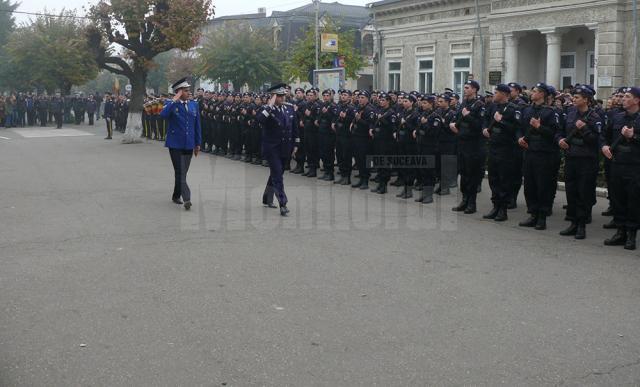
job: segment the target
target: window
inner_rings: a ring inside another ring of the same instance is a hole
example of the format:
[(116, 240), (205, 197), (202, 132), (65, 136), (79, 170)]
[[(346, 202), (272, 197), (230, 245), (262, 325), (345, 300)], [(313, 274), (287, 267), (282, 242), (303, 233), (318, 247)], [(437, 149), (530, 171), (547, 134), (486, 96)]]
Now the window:
[(423, 59), (418, 61), (418, 89), (420, 93), (433, 93), (433, 59)]
[(575, 67), (575, 55), (571, 54), (567, 54), (565, 55), (561, 55), (561, 69), (574, 69)]
[(453, 85), (452, 89), (457, 93), (462, 93), (462, 91), (464, 84), (467, 80), (470, 72), (471, 66), (471, 59), (468, 57), (462, 57), (458, 58), (453, 58)]
[(401, 62), (388, 62), (388, 90), (400, 90), (401, 68)]

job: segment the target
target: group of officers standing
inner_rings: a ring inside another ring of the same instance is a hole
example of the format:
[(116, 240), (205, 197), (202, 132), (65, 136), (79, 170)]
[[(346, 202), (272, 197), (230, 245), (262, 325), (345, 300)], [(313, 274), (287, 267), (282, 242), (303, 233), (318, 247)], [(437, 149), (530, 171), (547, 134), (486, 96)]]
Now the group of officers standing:
[[(468, 80), (460, 96), (449, 89), (439, 94), (339, 90), (336, 104), (333, 90), (295, 89), (293, 96), (288, 89), (286, 100), (295, 113), (295, 123), (300, 140), (293, 158), (297, 162), (291, 173), (350, 186), (355, 189), (368, 189), (370, 179), (376, 183), (371, 192), (386, 194), (394, 167), (371, 165), (371, 156), (418, 155), (433, 160), (433, 165), (396, 168), (398, 179), (391, 184), (403, 188), (396, 196), (405, 199), (412, 198), (414, 189), (419, 192), (416, 202), (433, 203), (433, 195), (446, 195), (459, 183), (462, 201), (451, 210), (469, 214), (476, 213), (476, 198), (486, 172), (491, 190), (492, 210), (482, 217), (499, 221), (508, 220), (507, 210), (516, 208), (519, 190), (523, 187), (529, 218), (518, 225), (544, 231), (547, 217), (551, 215), (557, 187), (559, 173), (563, 171), (567, 198), (566, 219), (571, 224), (559, 234), (584, 239), (596, 198), (597, 178), (603, 161), (611, 207), (602, 215), (614, 215), (605, 228), (616, 228), (615, 235), (605, 241), (605, 245), (623, 245), (627, 249), (635, 249), (637, 228), (640, 224), (640, 142), (636, 128), (640, 129), (640, 87), (619, 88), (604, 107), (596, 103), (594, 89), (588, 85), (576, 85), (569, 94), (560, 94), (553, 86), (539, 83), (525, 93), (518, 83), (498, 84), (493, 91), (480, 95), (477, 81)], [(203, 151), (254, 164), (264, 164), (260, 151), (262, 124), (256, 117), (266, 106), (269, 96), (250, 93), (210, 93), (199, 89), (195, 97), (201, 117)], [(352, 169), (358, 169), (357, 180), (351, 181)], [(162, 133), (157, 128), (146, 133)], [(340, 179), (335, 179), (336, 165)]]

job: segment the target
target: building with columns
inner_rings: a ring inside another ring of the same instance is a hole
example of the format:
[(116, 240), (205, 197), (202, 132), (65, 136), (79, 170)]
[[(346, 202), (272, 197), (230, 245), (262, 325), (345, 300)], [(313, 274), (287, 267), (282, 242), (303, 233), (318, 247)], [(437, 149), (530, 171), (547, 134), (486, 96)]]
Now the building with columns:
[(376, 88), (414, 90), (425, 92), (440, 91), (447, 87), (460, 91), (463, 83), (470, 76), (481, 82), (482, 89), (489, 89), (493, 84), (516, 81), (529, 86), (542, 81), (562, 89), (578, 83), (594, 84), (600, 96), (607, 95), (616, 87), (638, 84), (638, 51), (634, 44), (631, 0), (562, 0), (468, 0), (384, 0), (370, 4), (374, 21), (371, 30), (374, 49), (374, 84)]

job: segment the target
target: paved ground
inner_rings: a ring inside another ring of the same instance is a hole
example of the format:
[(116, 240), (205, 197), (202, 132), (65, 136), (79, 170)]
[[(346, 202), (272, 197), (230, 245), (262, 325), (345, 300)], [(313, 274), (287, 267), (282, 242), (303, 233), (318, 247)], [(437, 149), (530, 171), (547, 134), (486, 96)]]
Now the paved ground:
[[(449, 211), (456, 197), (447, 197), (430, 206), (402, 202), (392, 194), (383, 197), (288, 174), (286, 179), (293, 217), (285, 219), (259, 204), (267, 169), (204, 154), (193, 162), (189, 178), (195, 205), (190, 213), (170, 202), (172, 178), (168, 154), (158, 142), (128, 145), (103, 140), (103, 128), (75, 127), (63, 137), (44, 137), (52, 132), (0, 130), (0, 386), (231, 386), (278, 385), (303, 386), (542, 385), (639, 385), (640, 381), (640, 254), (601, 245), (607, 233), (599, 227), (607, 220), (597, 215), (585, 241), (579, 242), (556, 235), (563, 225), (559, 207), (546, 232), (518, 228), (516, 223), (525, 216), (521, 205), (504, 225), (482, 220), (480, 215), (458, 216)], [(487, 187), (480, 198), (480, 212), (488, 210)], [(563, 193), (559, 193), (558, 206), (564, 202)]]

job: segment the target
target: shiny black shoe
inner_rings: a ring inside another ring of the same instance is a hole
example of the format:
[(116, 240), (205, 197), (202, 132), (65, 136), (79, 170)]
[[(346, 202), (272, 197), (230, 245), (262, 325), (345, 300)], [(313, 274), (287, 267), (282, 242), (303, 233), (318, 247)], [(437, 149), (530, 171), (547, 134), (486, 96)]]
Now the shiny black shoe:
[(497, 215), (499, 210), (499, 206), (495, 205), (494, 205), (491, 211), (483, 216), (483, 219), (495, 219)]
[(604, 245), (609, 246), (618, 246), (625, 245), (627, 240), (627, 234), (623, 228), (618, 228), (616, 232), (611, 238), (607, 239), (604, 241)]
[(192, 206), (192, 203), (190, 201), (186, 201), (185, 200), (184, 205), (185, 210), (189, 211)]
[(537, 217), (532, 215), (527, 219), (528, 220), (523, 221), (518, 224), (521, 227), (535, 227), (535, 226), (537, 222)]
[(495, 218), (494, 217), (494, 221), (498, 222), (502, 222), (508, 220), (507, 210), (506, 206), (502, 205), (503, 206), (500, 206)]
[(280, 209), (280, 215), (283, 216), (288, 216), (286, 215), (290, 212), (289, 210), (286, 206), (281, 206)]
[(474, 201), (469, 201), (463, 213), (466, 214), (473, 214), (477, 212), (476, 206), (476, 202)]
[(452, 211), (459, 212), (463, 212), (466, 208), (468, 204), (468, 198), (464, 197), (463, 197), (462, 201), (455, 207), (452, 208)]
[(577, 227), (576, 232), (574, 236), (574, 238), (578, 240), (582, 240), (586, 238), (586, 228), (585, 224), (578, 224)]
[(541, 214), (537, 217), (537, 221), (534, 228), (537, 230), (545, 230), (546, 228), (546, 215), (542, 214)]
[(179, 199), (181, 198), (172, 198), (172, 202), (176, 204), (181, 204), (179, 205), (183, 204), (182, 200)]
[(629, 250), (635, 250), (636, 248), (636, 241), (637, 231), (635, 230), (630, 230), (632, 231), (627, 231), (627, 239), (624, 246), (624, 249)]
[(559, 232), (559, 235), (564, 236), (569, 236), (576, 235), (578, 227), (577, 223), (573, 222), (572, 222), (567, 228)]

